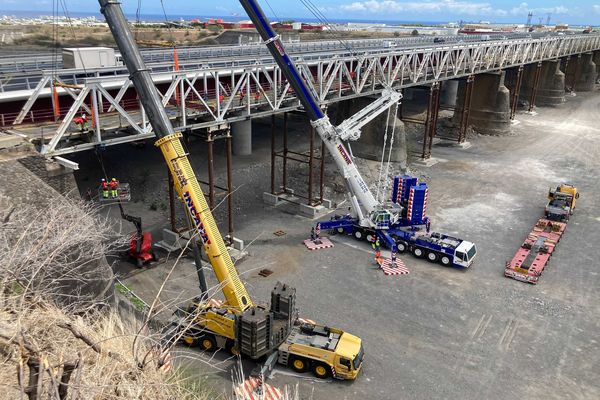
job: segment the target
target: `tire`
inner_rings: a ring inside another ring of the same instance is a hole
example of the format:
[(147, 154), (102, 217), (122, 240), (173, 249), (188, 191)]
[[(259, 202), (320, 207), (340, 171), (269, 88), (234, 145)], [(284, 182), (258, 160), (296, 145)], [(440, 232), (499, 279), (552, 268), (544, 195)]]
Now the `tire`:
[(355, 239), (359, 240), (363, 240), (365, 236), (363, 231), (360, 229), (358, 229), (354, 231), (353, 234), (355, 238)]
[(199, 345), (202, 350), (207, 351), (215, 351), (217, 348), (216, 342), (215, 338), (211, 335), (204, 335), (199, 341)]
[(337, 229), (337, 233), (341, 234), (345, 233), (345, 231), (343, 227), (338, 227)]
[(452, 264), (452, 260), (450, 256), (443, 254), (440, 258), (440, 263), (445, 266), (449, 266)]
[(375, 242), (376, 238), (376, 236), (374, 234), (370, 233), (369, 232), (366, 236), (366, 238), (367, 242), (371, 243)]
[(231, 355), (236, 356), (240, 355), (240, 351), (239, 350), (235, 345), (234, 341), (232, 340), (228, 340), (226, 345), (226, 349)]
[(312, 368), (312, 372), (314, 376), (320, 379), (326, 379), (330, 378), (332, 374), (331, 369), (328, 365), (325, 364), (320, 362), (317, 362), (313, 364)]
[(288, 364), (290, 365), (291, 369), (297, 372), (301, 373), (306, 372), (308, 368), (308, 364), (307, 360), (301, 357), (290, 357)]
[(153, 262), (158, 262), (159, 260), (159, 259), (155, 252), (154, 251), (151, 253), (152, 259)]
[(419, 248), (420, 247), (414, 247), (412, 251), (413, 255), (418, 258), (422, 258), (423, 257), (425, 253), (424, 253), (423, 249)]
[(136, 260), (136, 267), (141, 269), (142, 267), (143, 269), (144, 265), (142, 261), (143, 260), (137, 259)]
[(397, 251), (400, 255), (401, 254), (407, 251), (408, 246), (406, 242), (402, 241), (397, 241), (396, 243)]
[(189, 347), (195, 347), (199, 345), (200, 343), (201, 335), (199, 332), (195, 331), (192, 329), (190, 329), (181, 336), (180, 341), (181, 342), (185, 345)]
[(194, 347), (198, 344), (196, 339), (195, 339), (191, 336), (189, 336), (185, 335), (181, 337), (180, 342), (189, 347)]
[(427, 253), (427, 260), (430, 262), (435, 263), (438, 261), (439, 257), (438, 253), (431, 251)]

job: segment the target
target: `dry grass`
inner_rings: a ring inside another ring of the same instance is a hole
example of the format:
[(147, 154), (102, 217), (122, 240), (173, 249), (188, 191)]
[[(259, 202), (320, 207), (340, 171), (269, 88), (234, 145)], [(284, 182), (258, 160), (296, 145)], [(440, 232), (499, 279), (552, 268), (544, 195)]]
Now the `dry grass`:
[[(147, 356), (144, 368), (140, 368), (133, 352), (136, 327), (125, 325), (119, 316), (113, 313), (76, 317), (68, 314), (56, 307), (41, 303), (28, 302), (19, 304), (5, 304), (0, 313), (0, 353), (1, 357), (0, 380), (4, 386), (2, 398), (11, 399), (25, 398), (33, 389), (28, 386), (31, 366), (42, 365), (43, 377), (35, 386), (36, 398), (43, 399), (67, 398), (72, 399), (209, 399), (202, 392), (189, 390), (175, 379), (170, 379), (159, 368), (162, 364), (161, 355), (153, 351), (151, 340), (136, 344), (136, 351)], [(60, 385), (70, 367), (74, 367), (67, 385)], [(61, 386), (65, 387), (67, 396), (59, 397)], [(95, 347), (89, 346), (85, 341), (91, 341)], [(86, 339), (77, 338), (73, 331)]]
[(50, 399), (202, 399), (213, 398), (208, 390), (185, 381), (177, 374), (167, 375), (163, 372), (168, 353), (159, 349), (157, 337), (139, 322), (126, 323), (108, 305), (113, 289), (112, 274), (103, 256), (123, 244), (123, 238), (114, 237), (111, 225), (90, 206), (64, 199), (56, 200), (38, 200), (36, 207), (25, 204), (13, 208), (8, 200), (0, 197), (0, 381), (3, 385), (0, 398), (37, 400)]

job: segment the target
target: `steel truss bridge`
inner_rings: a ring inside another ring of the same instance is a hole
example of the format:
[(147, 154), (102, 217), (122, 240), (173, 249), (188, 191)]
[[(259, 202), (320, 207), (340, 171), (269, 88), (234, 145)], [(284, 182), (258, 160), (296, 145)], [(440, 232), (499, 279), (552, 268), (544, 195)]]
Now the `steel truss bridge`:
[[(391, 87), (397, 90), (408, 87), (427, 85), (444, 80), (457, 79), (544, 61), (576, 56), (600, 49), (600, 35), (583, 34), (532, 38), (514, 37), (500, 40), (422, 44), (417, 42), (402, 48), (392, 46), (364, 47), (358, 51), (337, 45), (336, 49), (314, 50), (294, 53), (293, 57), (300, 74), (322, 106), (359, 97), (378, 95), (384, 88)], [(19, 113), (13, 117), (9, 132), (24, 136), (40, 144), (41, 152), (49, 157), (58, 156), (103, 146), (143, 140), (154, 136), (145, 114), (138, 101), (125, 69), (121, 67), (96, 76), (75, 80), (78, 71), (66, 71), (56, 74), (44, 73)], [(270, 56), (262, 53), (251, 56), (219, 56), (202, 60), (190, 57), (178, 72), (169, 64), (151, 65), (154, 80), (162, 97), (162, 101), (177, 131), (216, 130), (227, 129), (229, 123), (302, 109), (289, 84)], [(47, 115), (37, 115), (31, 110), (43, 96), (51, 98), (53, 104)], [(72, 121), (83, 112), (90, 116), (91, 130), (81, 132)], [(0, 98), (14, 96), (15, 91), (3, 93)], [(56, 95), (50, 96), (54, 80)], [(39, 119), (47, 121), (40, 125)]]

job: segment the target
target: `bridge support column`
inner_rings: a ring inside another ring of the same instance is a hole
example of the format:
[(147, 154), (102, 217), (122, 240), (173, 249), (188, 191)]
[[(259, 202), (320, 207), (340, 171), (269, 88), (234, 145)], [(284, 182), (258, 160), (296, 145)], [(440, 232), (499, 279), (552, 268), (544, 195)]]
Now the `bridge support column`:
[[(511, 97), (510, 102), (511, 111), (510, 112), (510, 119), (514, 120), (516, 112), (518, 106), (519, 98), (522, 86), (524, 66), (522, 64), (516, 68), (509, 70), (507, 70), (505, 84), (509, 89)], [(511, 77), (509, 85), (509, 76)]]
[(455, 108), (457, 103), (457, 97), (459, 82), (458, 80), (448, 80), (442, 82), (441, 90), (440, 95), (440, 106), (443, 108)]
[[(530, 101), (530, 107), (537, 105), (542, 106), (556, 106), (562, 104), (565, 100), (564, 95), (565, 79), (565, 75), (560, 69), (560, 62), (557, 60), (543, 61), (540, 68), (537, 64), (528, 64), (525, 68), (521, 98), (525, 99)], [(534, 90), (536, 81), (536, 74), (539, 68), (539, 74), (537, 90)], [(529, 100), (534, 99), (533, 103)]]
[(575, 91), (586, 92), (594, 89), (597, 76), (596, 65), (593, 60), (593, 53), (589, 52), (590, 53), (583, 53), (570, 58), (567, 62), (565, 67), (566, 83), (567, 90), (571, 89)]
[(596, 81), (600, 80), (600, 51), (594, 51), (593, 54), (592, 60), (596, 65)]
[(434, 82), (430, 89), (429, 99), (423, 139), (423, 148), (421, 158), (424, 160), (431, 158), (433, 140), (437, 130), (437, 123), (440, 104), (440, 82)]
[(251, 120), (245, 120), (243, 121), (235, 122), (231, 124), (231, 128), (233, 139), (233, 154), (238, 155), (252, 155), (252, 127)]
[(456, 104), (460, 108), (456, 108), (453, 117), (454, 122), (458, 127), (459, 129), (457, 141), (460, 145), (466, 142), (468, 128), (469, 124), (472, 100), (473, 88), (474, 86), (475, 76), (471, 75), (465, 79), (459, 81)]
[(510, 93), (504, 84), (505, 72), (479, 74), (475, 80), (473, 90), (471, 102), (469, 123), (471, 124), (476, 132), (489, 135), (504, 135), (510, 133), (511, 122), (510, 117)]

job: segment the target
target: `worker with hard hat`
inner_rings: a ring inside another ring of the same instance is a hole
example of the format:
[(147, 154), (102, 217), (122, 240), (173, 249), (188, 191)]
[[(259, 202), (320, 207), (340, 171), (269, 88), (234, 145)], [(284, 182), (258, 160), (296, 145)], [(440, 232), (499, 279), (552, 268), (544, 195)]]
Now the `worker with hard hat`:
[(109, 195), (109, 185), (106, 179), (102, 178), (101, 181), (102, 198), (108, 199)]
[(117, 178), (112, 178), (110, 183), (109, 185), (111, 192), (111, 197), (115, 198), (118, 196), (118, 192), (119, 182), (115, 179)]

